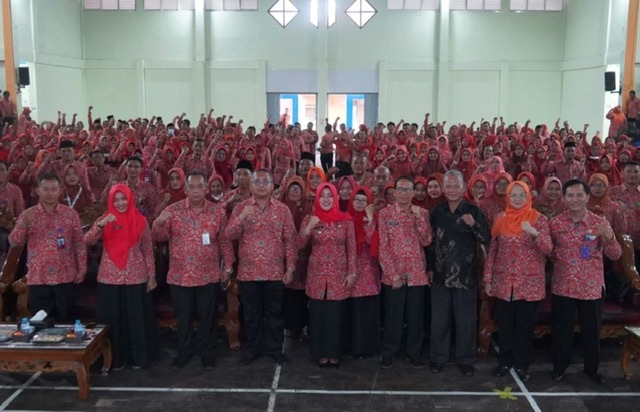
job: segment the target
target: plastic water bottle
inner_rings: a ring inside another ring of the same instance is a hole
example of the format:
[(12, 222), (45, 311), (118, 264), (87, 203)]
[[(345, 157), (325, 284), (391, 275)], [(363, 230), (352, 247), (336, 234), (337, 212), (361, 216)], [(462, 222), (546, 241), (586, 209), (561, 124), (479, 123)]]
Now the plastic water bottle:
[(82, 324), (80, 320), (79, 319), (75, 321), (74, 329), (74, 333), (77, 339), (78, 338), (83, 337), (85, 333), (85, 328)]
[(22, 320), (21, 325), (21, 331), (25, 334), (27, 335), (31, 333), (31, 327), (28, 318), (24, 317)]

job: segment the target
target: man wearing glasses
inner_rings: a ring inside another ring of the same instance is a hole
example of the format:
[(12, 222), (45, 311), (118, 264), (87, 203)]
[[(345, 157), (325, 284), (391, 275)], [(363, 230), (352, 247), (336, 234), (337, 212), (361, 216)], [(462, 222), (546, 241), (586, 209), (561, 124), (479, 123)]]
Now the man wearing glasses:
[(251, 187), (252, 197), (244, 201), (234, 208), (225, 232), (226, 237), (239, 243), (239, 262), (237, 278), (239, 282), (241, 299), (244, 307), (245, 329), (248, 341), (245, 355), (240, 362), (246, 366), (264, 355), (271, 356), (277, 364), (282, 365), (289, 362), (282, 352), (284, 333), (284, 322), (282, 308), (284, 285), (292, 282), (296, 266), (297, 250), (295, 246), (296, 230), (291, 212), (285, 204), (272, 198), (273, 180), (271, 173), (265, 169), (259, 169), (251, 175)]

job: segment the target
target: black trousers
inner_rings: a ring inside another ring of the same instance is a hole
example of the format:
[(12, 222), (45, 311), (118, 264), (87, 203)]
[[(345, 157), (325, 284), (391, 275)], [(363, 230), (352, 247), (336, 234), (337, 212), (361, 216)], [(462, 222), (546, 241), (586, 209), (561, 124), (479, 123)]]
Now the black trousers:
[(431, 288), (432, 316), (431, 328), (430, 349), (431, 362), (442, 364), (446, 363), (450, 357), (451, 340), (452, 330), (455, 330), (455, 344), (456, 364), (461, 365), (472, 365), (476, 360), (477, 309), (476, 304), (478, 292), (477, 288), (467, 289), (450, 288), (434, 284)]
[(518, 369), (528, 369), (533, 357), (534, 347), (533, 343), (535, 326), (535, 318), (537, 302), (530, 302), (522, 300), (511, 301), (507, 301), (500, 299), (496, 299), (496, 315), (499, 328), (498, 341), (500, 352), (498, 356), (500, 365), (509, 367), (514, 366)]
[(573, 339), (576, 311), (582, 337), (582, 345), (584, 361), (584, 371), (590, 374), (597, 373), (599, 368), (600, 348), (600, 331), (602, 319), (602, 308), (603, 302), (602, 298), (595, 300), (581, 300), (552, 294), (552, 339), (554, 370), (563, 371), (570, 365), (573, 348)]
[(146, 290), (146, 283), (134, 285), (117, 285), (98, 283), (97, 288), (97, 303), (96, 318), (99, 323), (110, 324), (109, 336), (113, 351), (113, 367), (120, 367), (126, 364), (136, 365), (142, 367), (148, 367), (156, 352), (156, 341), (155, 316), (150, 296)]
[(304, 327), (308, 326), (309, 321), (308, 302), (308, 298), (304, 290), (293, 289), (285, 288), (284, 292), (283, 305), (284, 328), (290, 331), (294, 337), (300, 337)]
[(244, 324), (247, 341), (247, 351), (253, 354), (261, 354), (274, 355), (281, 352), (284, 336), (284, 322), (282, 308), (284, 292), (284, 284), (280, 281), (241, 281), (239, 284), (244, 314)]
[(29, 285), (29, 306), (30, 312), (34, 314), (41, 310), (45, 311), (54, 318), (57, 323), (73, 323), (77, 316), (75, 305), (77, 288), (77, 284), (73, 283), (66, 283), (54, 285)]
[(199, 333), (200, 341), (200, 351), (202, 356), (214, 356), (216, 345), (216, 337), (215, 333), (217, 325), (216, 296), (216, 291), (217, 283), (212, 283), (201, 286), (189, 287), (171, 285), (171, 296), (177, 319), (178, 345), (178, 352), (187, 356), (194, 354), (194, 334), (193, 325), (194, 317), (196, 310), (200, 323)]
[(347, 302), (346, 300), (320, 300), (310, 299), (309, 303), (310, 323), (310, 345), (311, 355), (314, 360), (318, 360), (322, 358), (340, 359), (343, 353), (344, 343), (344, 339), (343, 334), (345, 329), (344, 325)]
[(352, 317), (351, 330), (351, 352), (354, 356), (371, 355), (380, 353), (380, 295), (371, 296), (351, 298), (351, 313)]
[(321, 162), (321, 166), (324, 172), (327, 173), (330, 168), (333, 167), (333, 159), (334, 155), (333, 153), (330, 153), (326, 154), (321, 154), (320, 158)]
[(406, 355), (414, 359), (418, 359), (421, 355), (421, 350), (423, 341), (424, 325), (423, 317), (424, 313), (424, 286), (416, 286), (410, 287), (405, 285), (398, 289), (393, 289), (391, 286), (383, 285), (384, 291), (384, 303), (385, 309), (382, 345), (382, 355), (385, 357), (392, 357), (399, 352), (402, 341), (403, 331), (403, 327), (405, 323), (407, 336), (406, 343)]

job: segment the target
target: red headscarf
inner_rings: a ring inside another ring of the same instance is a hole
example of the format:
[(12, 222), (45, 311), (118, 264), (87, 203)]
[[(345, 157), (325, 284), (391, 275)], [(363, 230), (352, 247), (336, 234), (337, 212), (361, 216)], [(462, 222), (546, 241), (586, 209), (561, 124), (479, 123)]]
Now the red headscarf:
[[(138, 243), (142, 234), (147, 226), (147, 221), (135, 206), (133, 195), (128, 186), (121, 184), (116, 184), (110, 189), (108, 199), (108, 213), (112, 214), (116, 217), (116, 221), (110, 223), (105, 226), (103, 236), (103, 240), (104, 248), (110, 258), (119, 269), (124, 269), (126, 266), (130, 249)], [(123, 213), (118, 212), (114, 205), (115, 194), (119, 192), (123, 193), (128, 201), (128, 205), (127, 210)]]
[(172, 204), (178, 201), (182, 200), (186, 198), (186, 194), (184, 190), (185, 186), (185, 173), (181, 168), (175, 167), (170, 170), (167, 174), (167, 180), (170, 181), (170, 177), (171, 173), (177, 173), (179, 177), (180, 181), (180, 189), (172, 189), (169, 182), (167, 185), (167, 188), (163, 191), (163, 195), (168, 192), (171, 196), (171, 200), (169, 204)]
[(481, 174), (475, 174), (471, 176), (471, 177), (468, 183), (467, 188), (465, 195), (466, 200), (470, 202), (475, 202), (475, 200), (472, 192), (473, 188), (477, 182), (483, 182), (485, 186), (485, 193), (482, 198), (486, 198), (490, 195), (487, 192), (487, 181), (485, 176)]
[(353, 204), (356, 196), (359, 192), (363, 193), (367, 198), (367, 204), (371, 204), (373, 201), (373, 197), (370, 190), (366, 187), (362, 186), (356, 186), (354, 189), (348, 204), (348, 212), (353, 219), (357, 249), (357, 253), (362, 253), (366, 239), (366, 236), (364, 228), (364, 220), (366, 216), (366, 212), (364, 210), (360, 212), (356, 211)]
[[(301, 223), (305, 216), (310, 213), (310, 202), (308, 201), (308, 197), (306, 193), (306, 186), (302, 178), (298, 176), (295, 176), (289, 180), (284, 188), (282, 198), (282, 202), (288, 206), (292, 214), (296, 229), (299, 230)], [(289, 199), (289, 189), (296, 183), (301, 189), (301, 197), (299, 201), (293, 201)]]
[[(518, 237), (522, 232), (521, 223), (527, 221), (532, 225), (538, 220), (540, 213), (532, 207), (532, 198), (527, 184), (520, 181), (514, 181), (509, 184), (506, 194), (506, 198), (508, 199), (505, 214), (496, 219), (492, 229), (492, 235), (494, 238), (501, 234), (510, 237)], [(518, 209), (512, 207), (509, 197), (512, 191), (515, 186), (519, 186), (524, 189), (526, 197), (526, 203), (522, 208)]]
[(536, 188), (536, 181), (535, 177), (532, 173), (528, 172), (520, 172), (517, 176), (517, 181), (521, 181), (522, 177), (527, 177), (529, 180), (531, 185), (530, 190), (535, 192)]
[(412, 204), (421, 207), (425, 209), (427, 209), (427, 205), (429, 201), (429, 197), (427, 192), (427, 188), (428, 184), (427, 178), (421, 176), (417, 176), (414, 182), (416, 188), (419, 183), (423, 185), (425, 189), (425, 198), (422, 200), (417, 199), (414, 194), (414, 196), (412, 200)]
[[(328, 223), (338, 222), (352, 220), (351, 216), (347, 213), (339, 211), (339, 197), (336, 189), (334, 185), (330, 183), (323, 183), (316, 189), (316, 196), (314, 202), (314, 215), (318, 217), (321, 222)], [(325, 188), (329, 188), (335, 201), (330, 211), (324, 211), (320, 205), (320, 195)]]
[[(427, 205), (426, 209), (430, 212), (438, 205), (446, 201), (446, 198), (443, 191), (443, 186), (444, 174), (440, 173), (434, 173), (427, 178), (427, 199), (426, 203)], [(432, 198), (428, 193), (428, 184), (432, 181), (436, 181), (440, 186), (441, 192), (440, 196), (436, 198)]]

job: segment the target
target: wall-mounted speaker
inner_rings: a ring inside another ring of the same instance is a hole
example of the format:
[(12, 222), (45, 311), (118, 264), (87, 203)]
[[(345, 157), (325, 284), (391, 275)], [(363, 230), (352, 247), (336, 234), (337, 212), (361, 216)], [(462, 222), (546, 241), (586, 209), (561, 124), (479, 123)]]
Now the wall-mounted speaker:
[(604, 73), (604, 77), (605, 91), (609, 92), (618, 90), (617, 89), (616, 84), (616, 77), (615, 72), (609, 71)]
[(27, 86), (30, 85), (30, 79), (29, 68), (27, 67), (19, 67), (18, 70), (18, 81), (19, 85), (23, 86)]

